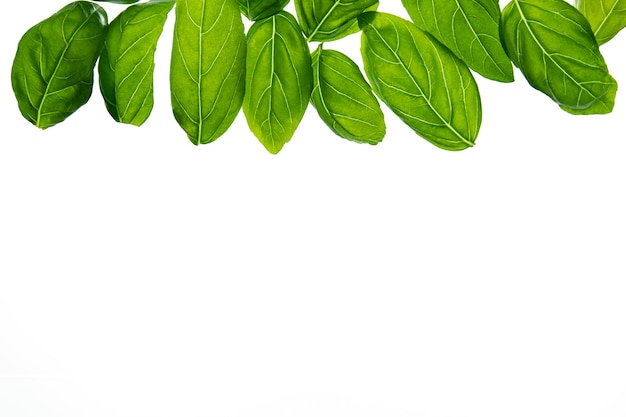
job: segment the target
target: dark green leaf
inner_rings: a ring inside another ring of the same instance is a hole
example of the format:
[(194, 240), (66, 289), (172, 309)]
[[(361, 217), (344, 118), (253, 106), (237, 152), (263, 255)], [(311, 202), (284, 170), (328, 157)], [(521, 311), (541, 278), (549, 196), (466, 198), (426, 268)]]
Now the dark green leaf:
[(610, 74), (588, 22), (578, 10), (563, 0), (514, 0), (503, 10), (501, 31), (505, 47), (514, 64), (519, 68), (532, 86), (548, 95), (566, 111), (576, 114), (601, 114), (611, 112), (614, 105), (617, 84)]
[(44, 129), (63, 121), (88, 101), (92, 92), (95, 63), (102, 48), (106, 33), (107, 17), (105, 11), (98, 5), (83, 1), (69, 4), (52, 16), (29, 29), (20, 41), (13, 65), (11, 77), (13, 89), (21, 112), (25, 118), (38, 127)]
[(450, 49), (472, 69), (487, 78), (504, 82), (512, 82), (514, 78), (511, 62), (502, 47), (499, 35), (500, 9), (497, 0), (464, 0), (444, 1), (422, 0), (401, 0), (415, 24), (420, 28), (428, 32)]
[(239, 9), (234, 0), (176, 0), (176, 16), (170, 77), (172, 105), (176, 119), (194, 144), (205, 144), (213, 141), (222, 135), (232, 123), (240, 110), (245, 88), (245, 56), (246, 48), (244, 28)]
[(378, 144), (384, 137), (386, 131), (383, 113), (377, 100), (357, 65), (345, 55), (337, 51), (324, 49), (320, 46), (312, 56), (314, 86), (311, 101), (323, 121), (330, 127), (333, 132), (342, 137), (359, 143)]
[(358, 31), (357, 17), (365, 11), (375, 9), (378, 5), (378, 0), (295, 0), (295, 6), (299, 22), (309, 42), (314, 41), (329, 41), (339, 39), (352, 33)]
[(290, 0), (237, 0), (242, 13), (250, 20), (254, 21), (266, 18), (278, 13), (280, 11), (288, 4)]
[(418, 134), (438, 147), (449, 150), (461, 150), (474, 145), (480, 127), (482, 116), (480, 97), (476, 83), (468, 67), (435, 39), (423, 32), (410, 22), (389, 14), (374, 12), (367, 12), (358, 19), (363, 32), (361, 49), (366, 73), (377, 95), (410, 127)]
[(602, 45), (610, 40), (626, 26), (626, 0), (576, 0), (576, 5), (590, 23), (599, 45)]
[(312, 73), (311, 58), (308, 46), (294, 17), (283, 10), (276, 15), (253, 24), (248, 34), (248, 44), (246, 80), (246, 91), (243, 108), (250, 129), (270, 153), (275, 154), (290, 140), (304, 115), (310, 99), (312, 88)]
[(175, 0), (153, 0), (147, 3), (131, 6), (116, 17), (110, 24), (104, 46), (99, 63), (99, 76), (100, 86), (108, 111), (116, 121), (141, 126), (149, 116), (154, 105), (153, 92), (154, 58), (157, 42), (161, 34), (168, 14), (174, 5)]

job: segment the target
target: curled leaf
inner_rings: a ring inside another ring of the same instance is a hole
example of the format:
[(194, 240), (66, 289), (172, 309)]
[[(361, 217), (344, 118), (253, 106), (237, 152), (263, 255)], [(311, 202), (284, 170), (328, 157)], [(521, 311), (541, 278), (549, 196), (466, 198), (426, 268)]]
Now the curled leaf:
[(610, 74), (590, 26), (585, 17), (575, 8), (563, 0), (513, 0), (503, 10), (501, 31), (506, 50), (513, 62), (521, 71), (532, 86), (547, 95), (564, 110), (574, 114), (604, 114), (612, 111), (618, 84)]
[(175, 0), (153, 0), (147, 3), (131, 6), (117, 16), (110, 24), (104, 46), (99, 63), (99, 75), (100, 87), (108, 111), (116, 121), (139, 126), (144, 123), (151, 113), (154, 103), (153, 92), (154, 56), (158, 40), (161, 34), (168, 14), (174, 5)]

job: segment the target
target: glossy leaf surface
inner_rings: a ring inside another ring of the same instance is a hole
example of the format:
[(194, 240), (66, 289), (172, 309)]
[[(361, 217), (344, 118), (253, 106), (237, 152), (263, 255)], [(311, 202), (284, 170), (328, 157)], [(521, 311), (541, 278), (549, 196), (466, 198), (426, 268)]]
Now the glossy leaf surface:
[(311, 101), (321, 118), (330, 128), (334, 133), (344, 138), (360, 143), (377, 144), (384, 138), (386, 130), (383, 113), (377, 100), (357, 65), (349, 58), (341, 52), (325, 49), (321, 45), (312, 56), (314, 86)]
[(481, 124), (482, 114), (480, 98), (477, 86), (473, 77), (467, 66), (434, 38), (420, 30), (412, 23), (396, 16), (384, 13), (368, 12), (358, 18), (363, 31), (361, 49), (366, 73), (376, 94), (409, 126), (418, 134), (438, 147), (448, 150), (461, 150), (474, 145)]
[(95, 0), (93, 1), (99, 2), (103, 2), (119, 4), (131, 4), (136, 3), (140, 0)]
[(174, 0), (153, 0), (147, 3), (131, 6), (117, 16), (110, 24), (104, 46), (99, 63), (99, 75), (100, 87), (108, 111), (116, 121), (139, 126), (145, 122), (152, 110), (154, 102), (153, 93), (154, 57), (158, 40), (161, 34), (168, 14), (174, 5)]
[(308, 41), (329, 41), (339, 39), (345, 36), (358, 31), (357, 17), (365, 11), (375, 9), (378, 4), (378, 0), (295, 0), (295, 5), (298, 19)]
[(290, 0), (237, 0), (241, 11), (248, 19), (254, 21), (266, 18), (278, 13), (288, 4)]
[(210, 143), (222, 135), (232, 123), (240, 110), (244, 92), (246, 43), (243, 24), (239, 8), (235, 0), (177, 0), (170, 78), (172, 105), (175, 117), (190, 139), (195, 145)]
[(610, 40), (626, 26), (626, 0), (576, 0), (576, 5), (590, 23), (599, 45), (602, 45)]
[(456, 0), (444, 1), (422, 0), (401, 0), (414, 23), (420, 28), (428, 32), (450, 49), (472, 69), (483, 76), (496, 81), (513, 82), (513, 71), (511, 62), (501, 44), (499, 34), (500, 10), (497, 0)]
[(563, 0), (514, 0), (504, 8), (502, 19), (502, 37), (507, 51), (513, 62), (522, 72), (532, 86), (546, 94), (566, 111), (576, 114), (602, 114), (612, 112), (617, 86), (615, 80), (610, 76), (608, 69), (588, 22), (578, 10)]
[(312, 73), (311, 58), (308, 46), (294, 17), (285, 11), (254, 24), (248, 34), (248, 44), (246, 80), (246, 91), (243, 108), (250, 129), (269, 152), (273, 154), (277, 154), (291, 138), (304, 115), (310, 99), (312, 88)]
[(29, 29), (19, 42), (11, 73), (12, 86), (21, 112), (25, 118), (38, 127), (44, 129), (63, 121), (88, 101), (92, 93), (95, 64), (102, 48), (106, 32), (107, 18), (105, 11), (99, 6), (93, 3), (81, 1), (71, 3), (52, 16)]

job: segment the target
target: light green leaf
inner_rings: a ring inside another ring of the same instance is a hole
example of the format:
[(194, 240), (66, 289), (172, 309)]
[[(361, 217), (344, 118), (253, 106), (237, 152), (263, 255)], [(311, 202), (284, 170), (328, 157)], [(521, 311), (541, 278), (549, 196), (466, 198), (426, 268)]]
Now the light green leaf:
[(357, 17), (367, 10), (374, 10), (378, 5), (378, 0), (295, 0), (295, 5), (298, 19), (308, 41), (318, 41), (322, 42), (327, 41), (336, 40), (358, 31)]
[(230, 126), (240, 110), (245, 88), (245, 58), (246, 48), (244, 28), (239, 9), (235, 0), (177, 0), (170, 78), (172, 105), (176, 120), (187, 133), (190, 140), (196, 145), (210, 143), (222, 135)]
[(13, 89), (21, 112), (25, 118), (39, 128), (45, 129), (63, 121), (88, 101), (92, 93), (95, 64), (102, 48), (106, 32), (107, 18), (105, 11), (98, 5), (84, 1), (69, 4), (53, 15), (28, 30), (19, 43), (12, 69), (11, 78)]
[(174, 5), (175, 0), (153, 0), (147, 3), (131, 6), (117, 16), (110, 24), (104, 46), (99, 63), (99, 77), (100, 87), (108, 111), (116, 121), (139, 126), (145, 122), (151, 113), (154, 103), (153, 92), (154, 56), (158, 40), (161, 34), (168, 14)]
[(357, 65), (345, 55), (337, 51), (324, 49), (321, 44), (312, 57), (314, 86), (311, 101), (321, 118), (330, 128), (334, 133), (342, 137), (356, 142), (376, 145), (384, 138), (386, 130), (383, 113), (377, 100)]
[(308, 46), (294, 17), (288, 13), (283, 11), (271, 17), (253, 24), (248, 34), (248, 45), (246, 79), (246, 90), (243, 108), (250, 129), (269, 152), (275, 155), (290, 140), (304, 115), (310, 99), (312, 88), (312, 73), (311, 58)]
[(401, 0), (414, 23), (423, 30), (428, 32), (451, 50), (471, 68), (483, 76), (490, 79), (503, 82), (510, 82), (514, 80), (511, 62), (501, 44), (499, 34), (500, 10), (497, 0), (453, 0), (445, 1), (423, 0)]
[(103, 2), (119, 4), (132, 4), (137, 2), (140, 0), (95, 0), (93, 1), (99, 2)]
[(241, 11), (248, 19), (254, 21), (263, 19), (273, 15), (284, 9), (284, 7), (288, 4), (290, 0), (237, 0)]
[(626, 26), (626, 0), (576, 0), (575, 4), (590, 23), (598, 44), (601, 45), (609, 41)]
[(474, 145), (481, 124), (482, 116), (480, 97), (476, 83), (467, 66), (434, 38), (420, 30), (412, 23), (393, 15), (375, 12), (367, 12), (358, 19), (363, 31), (361, 49), (366, 73), (375, 92), (402, 120), (418, 134), (438, 147), (448, 150), (461, 150)]
[(547, 95), (566, 111), (575, 114), (600, 114), (612, 112), (617, 84), (610, 74), (588, 22), (578, 10), (563, 0), (512, 0), (503, 11), (501, 28), (504, 45), (512, 61), (522, 72), (532, 86)]

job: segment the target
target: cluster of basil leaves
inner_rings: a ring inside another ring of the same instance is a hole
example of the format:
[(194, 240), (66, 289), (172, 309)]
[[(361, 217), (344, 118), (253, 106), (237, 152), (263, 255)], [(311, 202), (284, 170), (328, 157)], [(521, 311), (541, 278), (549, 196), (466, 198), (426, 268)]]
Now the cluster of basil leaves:
[[(617, 86), (598, 47), (616, 35), (626, 24), (626, 0), (578, 0), (574, 6), (563, 0), (513, 0), (501, 11), (497, 0), (401, 0), (413, 22), (377, 10), (378, 0), (294, 0), (298, 19), (283, 9), (290, 0), (151, 0), (130, 6), (109, 23), (104, 9), (91, 1), (75, 1), (27, 31), (19, 43), (12, 70), (12, 83), (21, 114), (42, 130), (61, 122), (87, 102), (92, 93), (95, 66), (98, 62), (100, 89), (110, 115), (117, 121), (139, 126), (147, 120), (153, 108), (154, 53), (168, 15), (175, 5), (175, 21), (170, 76), (172, 108), (177, 121), (195, 145), (210, 143), (226, 132), (242, 108), (251, 131), (270, 153), (278, 153), (294, 134), (310, 102), (336, 135), (356, 142), (378, 144), (386, 134), (385, 122), (378, 98), (419, 135), (442, 149), (461, 150), (474, 145), (482, 120), (481, 98), (472, 71), (494, 81), (513, 82), (513, 63), (531, 84), (572, 114), (604, 114), (613, 110)], [(326, 48), (325, 43), (362, 31), (361, 51), (368, 84), (358, 65), (342, 52)], [(242, 14), (254, 22), (245, 35)], [(139, 0), (99, 0), (129, 5)], [(308, 46), (311, 42), (320, 42), (312, 54)]]

